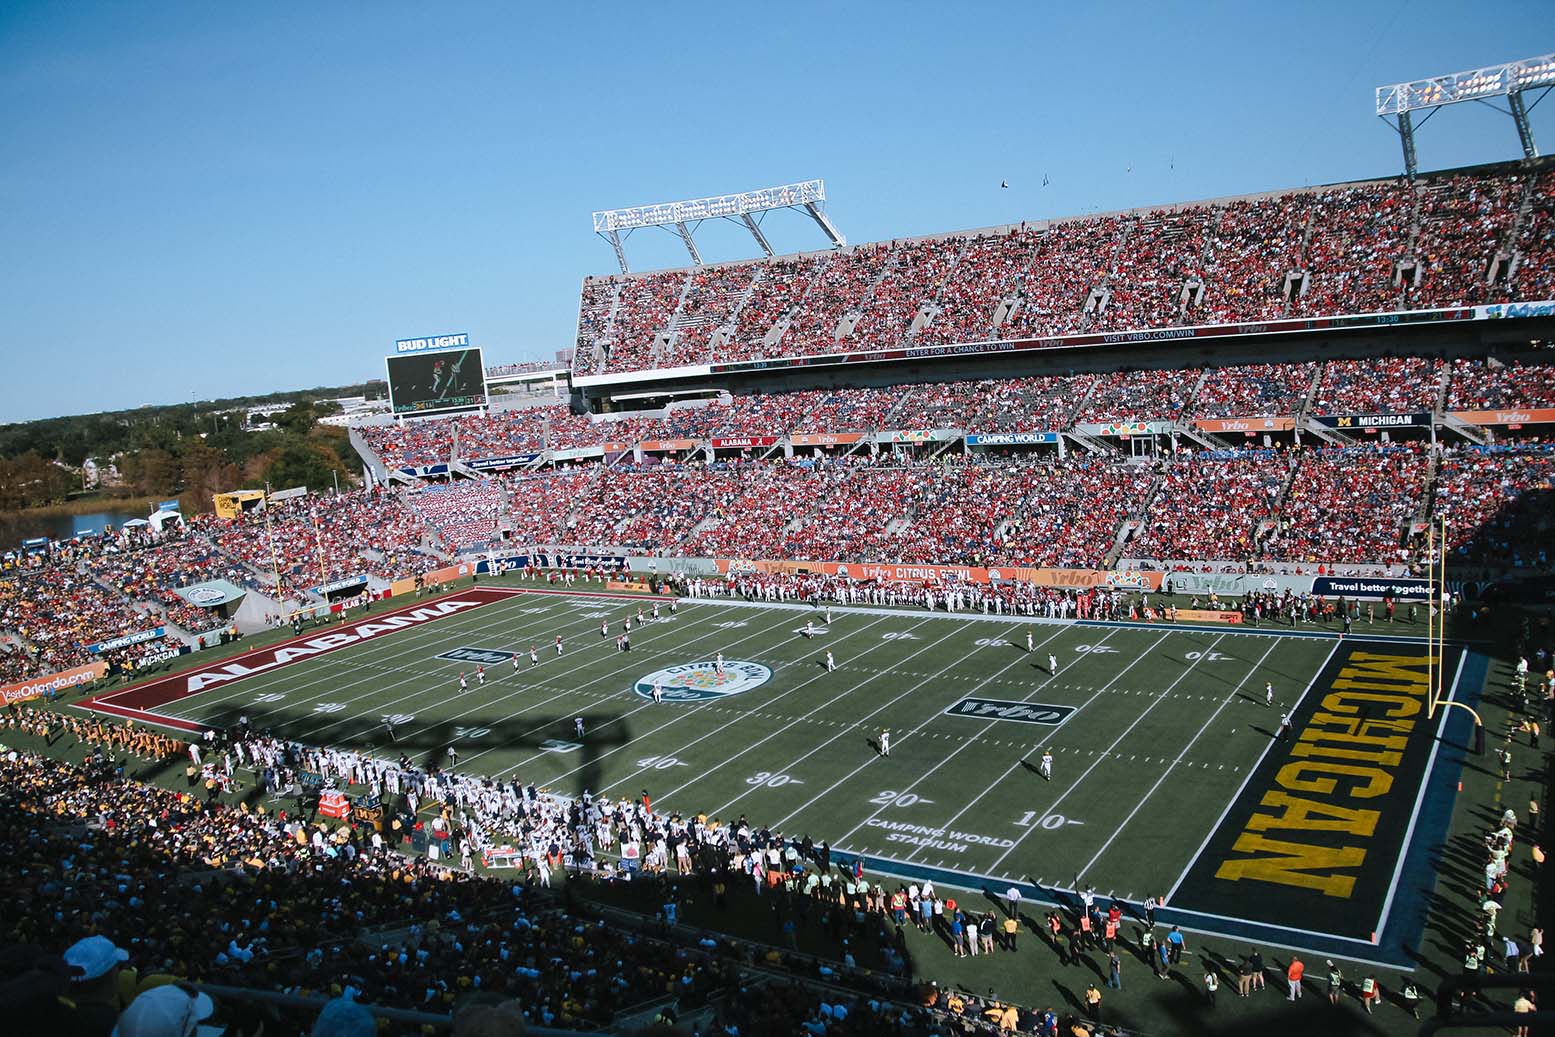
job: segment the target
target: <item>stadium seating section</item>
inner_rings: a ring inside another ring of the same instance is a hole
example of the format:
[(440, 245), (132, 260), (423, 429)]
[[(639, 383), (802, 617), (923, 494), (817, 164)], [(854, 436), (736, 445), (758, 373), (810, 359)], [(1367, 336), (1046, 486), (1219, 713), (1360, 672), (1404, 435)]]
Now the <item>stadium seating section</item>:
[(1550, 298), (1555, 279), (1555, 170), (1533, 174), (1505, 168), (1421, 177), (1413, 189), (1402, 180), (1361, 183), (1156, 210), (1026, 225), (982, 233), (865, 244), (828, 253), (586, 280), (580, 297), (575, 372), (584, 375), (860, 350), (1261, 320), (1284, 316), (1365, 313)]

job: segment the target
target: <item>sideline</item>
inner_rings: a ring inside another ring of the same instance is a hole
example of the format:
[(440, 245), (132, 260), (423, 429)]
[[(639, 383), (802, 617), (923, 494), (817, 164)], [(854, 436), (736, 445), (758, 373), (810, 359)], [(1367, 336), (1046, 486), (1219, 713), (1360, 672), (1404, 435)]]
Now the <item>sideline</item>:
[[(832, 612), (842, 614), (897, 616), (909, 618), (927, 617), (936, 619), (1014, 624), (1075, 626), (1115, 629), (1165, 630), (1217, 634), (1230, 636), (1291, 637), (1339, 641), (1346, 636), (1338, 631), (1292, 629), (1280, 627), (1254, 627), (1238, 624), (1210, 624), (1057, 618), (988, 613), (966, 610), (956, 612), (938, 611), (927, 612), (920, 606), (887, 607), (830, 604)], [(770, 609), (814, 613), (828, 606), (789, 602), (746, 601), (741, 598), (717, 597), (680, 597), (680, 602), (688, 604)], [(1352, 630), (1349, 639), (1396, 644), (1426, 644), (1426, 636), (1375, 633)], [(1448, 638), (1445, 643), (1466, 647), (1491, 644), (1491, 640)]]

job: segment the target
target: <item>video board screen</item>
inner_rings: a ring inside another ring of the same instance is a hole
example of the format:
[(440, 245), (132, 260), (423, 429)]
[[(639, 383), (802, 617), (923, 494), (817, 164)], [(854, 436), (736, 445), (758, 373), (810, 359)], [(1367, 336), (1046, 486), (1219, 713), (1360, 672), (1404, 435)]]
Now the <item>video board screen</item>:
[(392, 413), (407, 414), (485, 406), (486, 400), (486, 383), (481, 348), (415, 353), (386, 357), (387, 376)]

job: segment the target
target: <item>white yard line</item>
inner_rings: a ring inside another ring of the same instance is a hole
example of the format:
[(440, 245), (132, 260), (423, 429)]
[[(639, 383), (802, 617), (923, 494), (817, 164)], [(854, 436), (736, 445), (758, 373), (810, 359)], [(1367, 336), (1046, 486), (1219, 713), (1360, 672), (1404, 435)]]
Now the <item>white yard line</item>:
[[(1273, 746), (1275, 740), (1271, 738), (1258, 759), (1249, 770), (1237, 790), (1228, 800), (1220, 815), (1211, 827), (1197, 850), (1189, 857), (1187, 865), (1172, 885), (1163, 899), (1163, 904), (1170, 902), (1194, 865), (1237, 801)], [(1288, 711), (1293, 715), (1326, 668), (1342, 642), (1336, 640), (1324, 660), (1316, 669), (1309, 683)]]
[[(583, 768), (597, 763), (599, 759), (632, 746), (672, 726), (689, 717), (699, 714), (703, 707), (699, 706), (687, 711), (634, 739), (597, 756), (587, 764), (576, 767), (549, 780), (557, 781), (576, 773)], [(677, 755), (694, 745), (734, 724), (747, 719), (743, 714), (684, 745), (660, 755)], [(820, 673), (767, 700), (767, 704), (777, 702), (823, 678), (826, 674)], [(863, 633), (879, 625), (884, 619), (878, 619), (854, 631), (844, 634), (840, 640)], [(598, 791), (603, 792), (625, 781), (631, 780), (649, 768), (640, 768), (629, 775), (606, 786)], [(887, 643), (883, 640), (862, 651), (859, 656), (878, 650)], [(815, 661), (813, 656), (808, 655), (795, 663), (810, 663)], [(652, 708), (654, 703), (648, 703), (633, 713), (645, 708)], [(925, 616), (913, 629), (927, 621)], [(709, 701), (702, 706), (714, 704)]]
[[(553, 696), (541, 702), (533, 703), (507, 716), (498, 719), (493, 723), (502, 724), (538, 707), (565, 696), (571, 691), (608, 680), (620, 680), (620, 670), (614, 670), (600, 677)], [(679, 643), (673, 648), (650, 653), (648, 657), (657, 658), (682, 652), (708, 637), (706, 628), (688, 624), (689, 639)], [(781, 623), (759, 628), (734, 641), (725, 643), (724, 648), (728, 649), (774, 633)], [(509, 744), (498, 744), (481, 750), (463, 759), (460, 765), (465, 765), (474, 760), (495, 751), (508, 748)], [(600, 730), (619, 720), (629, 717), (645, 708), (651, 708), (655, 703), (646, 702), (595, 728)], [(541, 751), (516, 764), (497, 771), (494, 776), (499, 777), (546, 755)], [(520, 733), (519, 738), (542, 732), (555, 720), (546, 725), (537, 726)], [(630, 688), (617, 692), (622, 695), (631, 695)], [(505, 701), (510, 695), (495, 701)]]
[[(778, 821), (775, 827), (779, 827), (850, 780), (877, 758), (871, 757), (846, 775), (814, 795), (805, 804)], [(1020, 662), (1029, 660), (1035, 653), (1022, 650), (1016, 658), (998, 670), (991, 676), (976, 684), (968, 693), (977, 691), (985, 684), (994, 681), (1011, 667)], [(790, 771), (795, 767), (838, 739), (851, 733), (846, 731), (820, 744), (780, 769), (785, 772)], [(937, 710), (919, 724), (904, 734), (898, 744), (938, 720), (941, 715)], [(967, 655), (909, 690), (909, 693), (931, 680), (941, 679), (944, 673), (976, 652)], [(721, 813), (735, 803), (756, 790), (750, 788), (722, 806), (716, 813)], [(1035, 646), (1039, 648), (1045, 646), (1064, 630), (1055, 630)], [(898, 700), (894, 699), (870, 713), (869, 718), (874, 716)]]
[[(984, 725), (980, 731), (964, 740), (958, 747), (943, 757), (927, 772), (906, 786), (902, 791), (909, 792), (916, 788), (918, 784), (936, 771), (951, 759), (973, 744), (991, 729), (996, 721), (990, 721)], [(857, 832), (865, 827), (881, 813), (891, 805), (889, 803), (881, 805), (862, 821), (836, 841), (839, 846)], [(855, 776), (876, 760), (871, 757), (820, 795), (827, 794)], [(1056, 678), (1056, 674), (1049, 674), (1047, 678), (1020, 701), (1029, 701), (1044, 689)], [(909, 733), (915, 733), (931, 723), (940, 721), (942, 714), (937, 713), (928, 717)], [(1112, 682), (1097, 690), (1085, 704), (1087, 705), (1105, 692)], [(1108, 631), (1097, 644), (1103, 644), (1117, 631)], [(816, 796), (804, 806), (809, 806), (818, 800), (821, 796)], [(1113, 682), (1123, 674), (1121, 672), (1114, 677)], [(1083, 705), (1074, 712), (1079, 712)], [(795, 816), (791, 813), (789, 817)]]
[[(450, 625), (439, 627), (436, 622), (416, 629), (398, 640), (364, 641), (315, 661), (311, 666), (306, 662), (293, 663), (270, 671), (256, 680), (252, 679), (189, 697), (190, 707), (205, 711), (248, 694), (264, 693), (269, 681), (305, 671), (311, 679), (299, 691), (326, 683), (318, 678), (325, 672), (339, 668), (348, 672), (359, 669), (358, 662), (346, 656), (352, 648), (385, 645), (393, 649), (380, 660), (369, 663), (374, 667), (385, 667), (394, 660), (425, 651), (433, 642), (464, 631), (469, 624), (489, 620), (492, 614), (488, 609), (501, 609), (511, 603), (502, 601), (441, 621)], [(271, 704), (269, 709), (257, 707), (246, 711), (252, 716), (262, 716), (286, 707), (287, 701)], [(343, 684), (330, 682), (331, 689), (349, 689), (374, 679), (372, 674)], [(192, 719), (174, 712), (160, 711), (161, 715)], [(319, 636), (327, 636), (327, 628)]]
[(1240, 694), (1247, 681), (1259, 672), (1268, 657), (1281, 642), (1274, 641), (1243, 678), (1205, 721), (1176, 758), (1165, 768), (1152, 786), (1140, 799), (1121, 823), (1117, 825), (1097, 852), (1076, 874), (1077, 883), (1101, 858), (1116, 839), (1170, 775), (1176, 766), (1193, 747), (1223, 710)]
[[(895, 667), (875, 673), (835, 698), (818, 706), (802, 716), (790, 720), (782, 726), (708, 769), (690, 781), (661, 795), (672, 796), (704, 779), (711, 773), (741, 758), (747, 752), (767, 742), (882, 676), (899, 672), (899, 667), (931, 648), (941, 645), (948, 638), (940, 638), (905, 658)], [(880, 705), (842, 731), (822, 742), (797, 760), (781, 769), (787, 770), (842, 738), (852, 736), (864, 723), (930, 683), (941, 680), (945, 674), (986, 648), (978, 644), (974, 649)], [(749, 789), (710, 813), (720, 814), (755, 789)], [(1025, 658), (1023, 654), (1005, 665), (987, 680), (992, 680)], [(1056, 630), (1043, 644), (1060, 633)]]
[[(1169, 685), (1154, 697), (1149, 704), (1092, 762), (1048, 808), (1049, 812), (1054, 812), (1112, 752), (1174, 689), (1194, 671), (1199, 663), (1212, 654), (1213, 650), (1226, 635), (1222, 634), (1215, 638), (1205, 650)], [(1016, 850), (1024, 840), (1037, 830), (1037, 826), (1030, 826), (993, 862), (992, 869), (998, 868), (1008, 856)], [(1003, 782), (1014, 771), (1013, 766), (992, 786), (983, 795)]]

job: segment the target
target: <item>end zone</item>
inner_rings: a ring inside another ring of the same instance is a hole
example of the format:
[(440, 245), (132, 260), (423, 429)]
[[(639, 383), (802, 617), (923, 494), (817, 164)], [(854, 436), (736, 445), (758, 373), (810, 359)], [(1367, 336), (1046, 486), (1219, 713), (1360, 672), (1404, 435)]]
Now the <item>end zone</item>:
[(504, 588), (477, 588), (374, 615), (370, 613), (326, 631), (317, 631), (234, 656), (229, 656), (106, 695), (89, 697), (74, 704), (77, 708), (187, 732), (204, 731), (203, 725), (157, 714), (154, 710), (182, 699), (302, 660), (326, 654), (384, 634), (413, 627), (511, 597), (513, 592)]
[[(1429, 721), (1426, 653), (1366, 640), (1345, 640), (1336, 649), (1291, 717), (1291, 738), (1273, 743), (1171, 894), (1170, 903), (1177, 913), (1225, 922), (1240, 921), (1305, 936), (1315, 935), (1375, 947), (1387, 923), (1400, 870), (1449, 712)], [(1444, 665), (1457, 682), (1465, 654), (1462, 648), (1449, 645)]]

